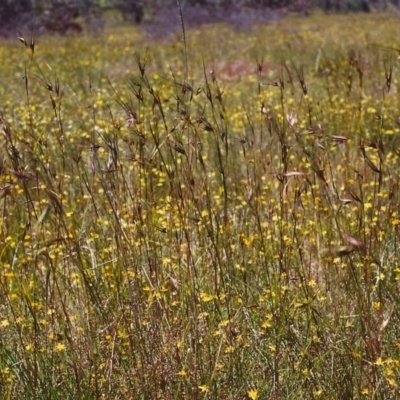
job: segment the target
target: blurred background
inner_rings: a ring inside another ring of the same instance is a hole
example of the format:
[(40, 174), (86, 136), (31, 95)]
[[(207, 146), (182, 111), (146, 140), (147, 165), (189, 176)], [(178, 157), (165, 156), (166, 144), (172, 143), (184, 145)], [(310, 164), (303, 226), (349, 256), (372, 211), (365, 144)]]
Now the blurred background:
[[(141, 24), (151, 35), (158, 36), (176, 30), (179, 25), (179, 17), (176, 0), (2, 0), (0, 6), (0, 36), (15, 36), (16, 29), (23, 30), (34, 30), (36, 34), (48, 32), (62, 34), (86, 31), (100, 31), (108, 24), (114, 24), (123, 22), (127, 24)], [(294, 13), (306, 16), (315, 10), (324, 13), (375, 12), (398, 12), (400, 7), (400, 0), (300, 0), (296, 1), (284, 0), (182, 0), (181, 4), (184, 14), (186, 25), (190, 27), (208, 23), (223, 22), (231, 24), (240, 29), (249, 29), (256, 23), (279, 19)]]

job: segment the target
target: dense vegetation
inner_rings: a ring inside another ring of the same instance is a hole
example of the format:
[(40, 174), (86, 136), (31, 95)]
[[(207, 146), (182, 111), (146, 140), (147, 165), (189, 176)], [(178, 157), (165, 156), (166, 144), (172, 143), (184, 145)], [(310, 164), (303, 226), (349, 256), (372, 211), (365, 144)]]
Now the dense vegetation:
[(400, 328), (399, 260), (397, 242), (400, 223), (399, 63), (395, 49), (399, 20), (392, 15), (366, 15), (314, 16), (255, 27), (252, 33), (237, 32), (224, 25), (206, 26), (161, 42), (147, 42), (138, 28), (119, 27), (96, 34), (64, 38), (22, 36), (1, 43), (0, 244), (0, 399), (298, 399), (392, 399), (399, 396)]
[(180, 2), (175, 0), (35, 0), (7, 0), (0, 3), (0, 35), (13, 35), (16, 28), (20, 30), (28, 29), (37, 33), (44, 32), (55, 32), (62, 34), (69, 32), (79, 32), (84, 29), (99, 31), (104, 22), (104, 14), (110, 11), (119, 12), (124, 21), (139, 23), (143, 21), (160, 23), (160, 18), (165, 23), (174, 24), (174, 19), (170, 12), (175, 10), (178, 3), (185, 9), (186, 17), (191, 14), (191, 25), (197, 25), (212, 22), (231, 22), (240, 19), (249, 19), (248, 13), (251, 11), (259, 13), (263, 20), (271, 19), (271, 13), (277, 12), (281, 15), (291, 12), (300, 12), (307, 15), (313, 9), (318, 8), (327, 12), (384, 11), (397, 8), (400, 3), (396, 0), (300, 0), (296, 1), (286, 0), (188, 0)]

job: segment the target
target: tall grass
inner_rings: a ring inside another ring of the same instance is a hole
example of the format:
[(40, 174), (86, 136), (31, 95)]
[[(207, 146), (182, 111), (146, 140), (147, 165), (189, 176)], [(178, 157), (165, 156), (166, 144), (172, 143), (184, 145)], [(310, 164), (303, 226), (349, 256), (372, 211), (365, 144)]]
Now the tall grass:
[(0, 397), (5, 399), (86, 398), (151, 399), (362, 399), (393, 399), (399, 395), (399, 269), (397, 251), (399, 216), (399, 169), (398, 64), (395, 37), (398, 19), (386, 15), (297, 18), (258, 28), (251, 33), (235, 32), (224, 26), (211, 26), (185, 33), (185, 47), (180, 37), (159, 43), (146, 42), (137, 31), (118, 29), (98, 37), (85, 36), (60, 40), (19, 36), (22, 43), (4, 42), (0, 54), (4, 79), (0, 88), (2, 139), (0, 162), (1, 249), (0, 294)]

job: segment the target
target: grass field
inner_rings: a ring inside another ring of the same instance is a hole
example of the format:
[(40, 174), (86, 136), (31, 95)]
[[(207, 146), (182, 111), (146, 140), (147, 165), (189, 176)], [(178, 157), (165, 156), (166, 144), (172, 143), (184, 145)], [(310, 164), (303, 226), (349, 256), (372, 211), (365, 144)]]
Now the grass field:
[(400, 223), (400, 66), (396, 49), (400, 45), (398, 16), (380, 15), (293, 17), (248, 32), (235, 32), (227, 26), (214, 25), (186, 32), (186, 47), (180, 31), (168, 40), (149, 41), (135, 28), (116, 27), (100, 34), (61, 38), (36, 38), (32, 47), (30, 35), (0, 44), (1, 145), (0, 150), (0, 399), (400, 399), (400, 268), (398, 246)]

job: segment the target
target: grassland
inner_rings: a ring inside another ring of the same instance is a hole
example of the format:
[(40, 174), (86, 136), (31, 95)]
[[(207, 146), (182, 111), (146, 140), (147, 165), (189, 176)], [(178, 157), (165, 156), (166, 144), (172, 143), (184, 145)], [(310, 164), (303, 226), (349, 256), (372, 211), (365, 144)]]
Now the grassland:
[(399, 65), (397, 49), (399, 18), (388, 15), (294, 18), (255, 28), (253, 32), (235, 32), (226, 26), (208, 26), (186, 33), (186, 48), (180, 33), (166, 41), (150, 41), (135, 29), (115, 28), (100, 34), (63, 38), (37, 38), (32, 46), (30, 35), (1, 43), (0, 244), (0, 399), (390, 399), (399, 398), (400, 310), (398, 241), (400, 220), (400, 162)]

